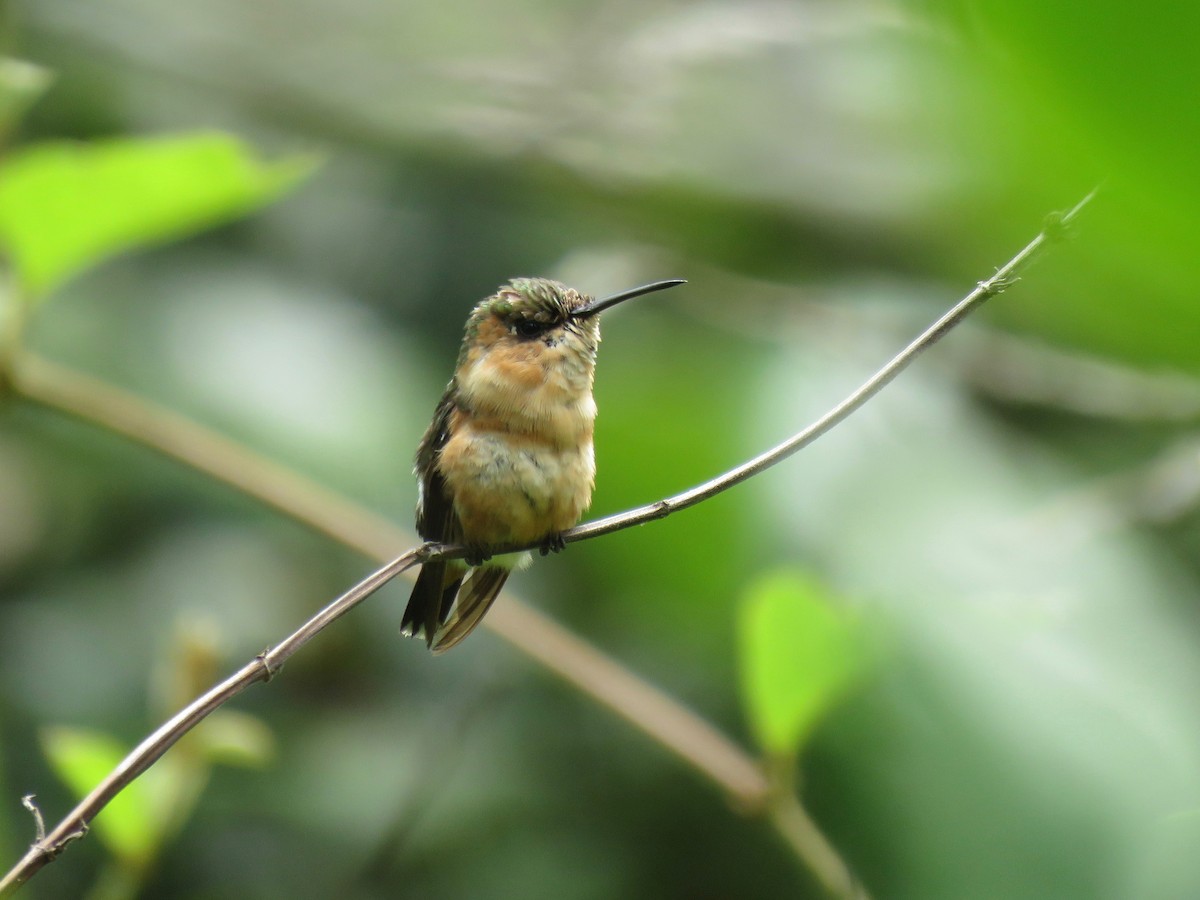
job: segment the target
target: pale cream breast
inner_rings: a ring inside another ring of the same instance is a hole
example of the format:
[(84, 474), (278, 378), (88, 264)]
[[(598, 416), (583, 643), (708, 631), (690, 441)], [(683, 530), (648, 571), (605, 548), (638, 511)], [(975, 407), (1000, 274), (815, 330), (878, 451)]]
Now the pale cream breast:
[(441, 452), (438, 465), (452, 496), (456, 513), (468, 541), (489, 544), (534, 542), (576, 524), (590, 502), (595, 476), (594, 452), (590, 438), (566, 449), (530, 435), (513, 433), (495, 428), (495, 419), (474, 423), (465, 417)]
[(564, 449), (585, 440), (590, 442), (597, 410), (592, 396), (593, 368), (592, 361), (562, 344), (552, 347), (537, 344), (537, 352), (523, 344), (514, 348), (496, 347), (469, 360), (459, 371), (457, 377), (463, 405), (485, 417), (494, 417), (505, 423), (509, 431), (535, 435)]

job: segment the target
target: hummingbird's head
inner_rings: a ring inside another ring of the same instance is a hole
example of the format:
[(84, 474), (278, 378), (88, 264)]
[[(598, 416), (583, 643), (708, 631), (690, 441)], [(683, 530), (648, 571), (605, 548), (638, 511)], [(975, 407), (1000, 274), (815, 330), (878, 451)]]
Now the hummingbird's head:
[(522, 415), (524, 410), (538, 419), (557, 406), (579, 404), (592, 407), (589, 419), (594, 416), (591, 394), (596, 352), (600, 338), (598, 313), (623, 300), (682, 283), (681, 280), (658, 282), (598, 300), (554, 280), (542, 278), (515, 278), (477, 305), (469, 317), (456, 371), (457, 385), (466, 401), (501, 415)]
[(592, 299), (559, 282), (542, 278), (515, 278), (476, 306), (468, 319), (459, 367), (470, 357), (492, 356), (514, 364), (551, 365), (558, 357), (569, 356), (593, 362), (599, 338), (598, 321), (595, 316), (575, 318), (573, 313), (587, 304)]

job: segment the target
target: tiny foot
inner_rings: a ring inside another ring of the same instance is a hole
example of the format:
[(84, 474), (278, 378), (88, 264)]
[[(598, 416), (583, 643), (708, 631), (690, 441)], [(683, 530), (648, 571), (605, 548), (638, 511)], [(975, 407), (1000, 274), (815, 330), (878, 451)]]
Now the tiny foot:
[(558, 553), (565, 549), (566, 544), (560, 532), (546, 537), (539, 547), (540, 556), (546, 556), (552, 553)]
[(467, 551), (464, 556), (464, 560), (470, 567), (478, 566), (485, 562), (491, 558), (491, 554), (485, 546), (481, 544), (466, 543)]

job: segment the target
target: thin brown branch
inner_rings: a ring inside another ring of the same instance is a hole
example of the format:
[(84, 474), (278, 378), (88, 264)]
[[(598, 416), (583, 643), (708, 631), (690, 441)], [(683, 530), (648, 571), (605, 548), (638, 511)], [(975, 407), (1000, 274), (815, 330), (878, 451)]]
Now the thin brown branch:
[[(157, 407), (101, 381), (27, 353), (20, 357), (16, 387), (25, 397), (137, 442), (225, 483), (367, 557), (387, 561), (401, 548), (416, 543), (416, 538), (391, 522), (222, 436), (171, 411)], [(699, 772), (720, 786), (736, 803), (754, 805), (766, 792), (766, 783), (751, 757), (704, 720), (591, 645), (506, 591), (504, 600), (484, 619), (484, 624), (559, 676), (615, 711), (660, 744), (687, 761), (695, 754), (725, 761), (711, 772), (698, 765)], [(363, 581), (378, 588), (376, 572)], [(720, 771), (739, 773), (723, 778)]]
[(24, 808), (29, 811), (34, 820), (35, 828), (36, 840), (40, 841), (44, 839), (46, 834), (44, 819), (39, 808), (35, 802), (37, 795), (29, 794), (22, 797), (21, 802)]
[[(749, 755), (704, 720), (589, 645), (527, 607), (511, 603), (506, 611), (498, 608), (487, 621), (507, 640), (647, 733), (747, 807), (768, 809), (771, 822), (831, 894), (845, 898), (866, 896), (846, 866), (793, 796), (772, 803), (768, 778)], [(402, 542), (402, 532), (386, 522), (192, 422), (91, 379), (24, 353), (14, 360), (13, 388), (23, 396), (126, 436), (227, 483), (369, 556), (383, 557)], [(462, 556), (465, 548), (430, 544), (410, 550), (368, 576), (279, 643), (183, 709), (143, 741), (101, 784), (27, 853), (0, 882), (0, 896), (8, 896), (79, 836), (102, 808), (207, 715), (257, 681), (269, 680), (301, 646), (399, 573), (434, 555)], [(850, 396), (815, 423), (773, 449), (693, 489), (633, 511), (579, 526), (563, 535), (568, 542), (588, 539), (663, 517), (707, 499), (781, 462), (843, 421), (979, 305), (1007, 288), (1053, 237), (1074, 220), (1094, 192), (1040, 234), (990, 278), (984, 281)]]
[(869, 900), (868, 893), (792, 792), (778, 794), (770, 806), (769, 819), (776, 830), (830, 896), (844, 900)]
[(256, 682), (270, 680), (291, 656), (328, 625), (339, 618), (398, 574), (418, 562), (417, 554), (410, 552), (385, 565), (332, 602), (274, 647), (257, 656), (231, 676), (209, 690), (165, 722), (127, 755), (118, 766), (59, 823), (33, 843), (20, 862), (0, 882), (0, 896), (7, 896), (58, 855), (71, 842), (85, 835), (90, 823), (107, 804), (212, 712)]
[[(416, 543), (413, 537), (391, 522), (226, 438), (171, 411), (160, 408), (104, 382), (28, 353), (16, 359), (14, 389), (27, 399), (129, 439), (217, 479), (371, 559), (389, 560), (397, 548)], [(561, 678), (599, 701), (698, 771), (743, 808), (761, 808), (768, 791), (767, 779), (749, 754), (710, 723), (593, 646), (507, 592), (484, 624)], [(266, 681), (301, 646), (396, 575), (418, 562), (422, 547), (388, 563), (338, 598), (288, 637), (185, 708), (132, 751), (115, 771), (27, 853), (0, 882), (0, 897), (7, 896), (60, 853), (67, 844), (86, 833), (87, 824), (122, 788), (152, 765), (179, 738), (220, 705), (258, 681)]]
[(130, 440), (230, 486), (241, 493), (370, 558), (389, 559), (418, 540), (387, 519), (224, 436), (177, 413), (93, 377), (22, 350), (13, 360), (13, 391), (24, 398)]

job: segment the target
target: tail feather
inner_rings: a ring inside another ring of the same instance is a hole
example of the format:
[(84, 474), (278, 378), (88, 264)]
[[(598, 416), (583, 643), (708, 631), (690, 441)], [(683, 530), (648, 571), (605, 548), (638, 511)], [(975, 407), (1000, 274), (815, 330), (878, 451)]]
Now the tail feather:
[(402, 618), (401, 633), (410, 637), (423, 637), (431, 648), (440, 628), (449, 615), (465, 573), (461, 565), (449, 564), (443, 561), (434, 561), (423, 564)]
[(463, 640), (478, 624), (493, 603), (510, 574), (510, 568), (492, 565), (486, 565), (474, 569), (460, 590), (456, 581), (454, 588), (458, 591), (457, 603), (448, 617), (443, 616), (443, 623), (432, 638), (428, 637), (432, 632), (426, 631), (430, 649), (436, 654), (447, 651)]

